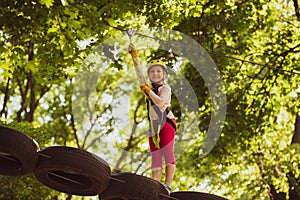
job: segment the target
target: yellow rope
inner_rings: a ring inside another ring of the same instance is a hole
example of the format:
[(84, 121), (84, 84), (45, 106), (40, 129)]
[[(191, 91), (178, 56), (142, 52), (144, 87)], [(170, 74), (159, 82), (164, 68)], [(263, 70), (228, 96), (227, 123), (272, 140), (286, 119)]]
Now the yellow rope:
[(152, 109), (151, 102), (148, 98), (149, 102), (149, 115), (151, 127), (150, 129), (152, 138), (152, 140), (154, 144), (157, 149), (160, 149), (159, 142), (160, 144), (160, 135), (159, 135), (161, 127), (161, 123), (159, 121), (158, 123), (158, 127), (157, 129), (158, 133), (154, 133), (153, 135), (154, 130), (155, 131), (152, 121), (153, 123), (152, 118)]

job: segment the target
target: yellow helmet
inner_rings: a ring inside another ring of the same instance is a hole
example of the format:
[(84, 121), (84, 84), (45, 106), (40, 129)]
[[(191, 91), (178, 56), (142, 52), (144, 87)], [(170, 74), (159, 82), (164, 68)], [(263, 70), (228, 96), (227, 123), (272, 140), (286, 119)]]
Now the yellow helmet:
[(147, 65), (148, 69), (147, 72), (148, 70), (148, 74), (150, 69), (150, 68), (154, 66), (161, 66), (163, 69), (164, 70), (167, 72), (167, 68), (165, 64), (162, 60), (158, 59), (150, 61)]

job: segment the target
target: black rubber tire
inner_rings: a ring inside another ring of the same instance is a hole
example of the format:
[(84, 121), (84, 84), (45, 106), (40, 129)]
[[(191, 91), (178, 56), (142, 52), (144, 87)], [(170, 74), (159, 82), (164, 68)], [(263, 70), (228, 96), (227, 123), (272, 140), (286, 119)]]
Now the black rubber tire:
[(97, 156), (87, 151), (80, 149), (70, 147), (62, 146), (53, 146), (42, 150), (39, 153), (39, 158), (34, 174), (37, 179), (38, 180), (45, 185), (53, 189), (69, 194), (84, 196), (92, 196), (97, 195), (104, 191), (108, 185), (110, 179), (111, 173), (110, 167), (104, 160)]
[(203, 193), (199, 192), (185, 191), (178, 191), (180, 192), (175, 192), (171, 193), (171, 196), (177, 198), (179, 200), (228, 200), (228, 199), (211, 194)]
[(39, 148), (38, 144), (30, 137), (18, 131), (0, 125), (0, 174), (8, 176), (20, 176), (28, 174), (33, 172), (35, 168), (38, 158), (37, 152)]
[(98, 196), (102, 200), (169, 200), (168, 196), (169, 196), (167, 191), (163, 185), (156, 181), (152, 179), (140, 175), (129, 173), (123, 173), (119, 174), (115, 174), (111, 176), (111, 180), (108, 186), (105, 191)]

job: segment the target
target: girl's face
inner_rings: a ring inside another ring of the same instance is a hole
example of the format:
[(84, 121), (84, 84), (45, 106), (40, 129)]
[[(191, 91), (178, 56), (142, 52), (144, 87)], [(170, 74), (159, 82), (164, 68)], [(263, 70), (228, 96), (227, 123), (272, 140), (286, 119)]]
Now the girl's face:
[(161, 66), (157, 65), (151, 67), (148, 73), (148, 76), (151, 82), (156, 83), (161, 83), (165, 78), (165, 72), (162, 68)]

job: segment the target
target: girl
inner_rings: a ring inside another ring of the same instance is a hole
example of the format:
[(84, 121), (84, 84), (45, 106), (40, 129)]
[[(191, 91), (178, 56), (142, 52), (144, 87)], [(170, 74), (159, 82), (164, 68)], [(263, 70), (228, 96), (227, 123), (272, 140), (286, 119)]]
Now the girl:
[(176, 124), (174, 115), (168, 108), (171, 102), (171, 88), (166, 82), (168, 75), (167, 68), (162, 60), (153, 60), (146, 66), (148, 67), (147, 72), (148, 77), (151, 83), (151, 88), (147, 83), (142, 71), (137, 51), (133, 44), (130, 44), (128, 50), (132, 57), (136, 74), (140, 84), (140, 88), (146, 95), (148, 99), (147, 103), (148, 113), (148, 117), (150, 121), (150, 130), (148, 135), (150, 150), (152, 158), (152, 163), (151, 167), (152, 171), (152, 178), (155, 180), (160, 181), (162, 173), (162, 158), (164, 158), (166, 164), (165, 173), (166, 175), (164, 185), (170, 194), (171, 192), (171, 185), (175, 172), (175, 163), (176, 165), (174, 154), (174, 140), (176, 129)]

